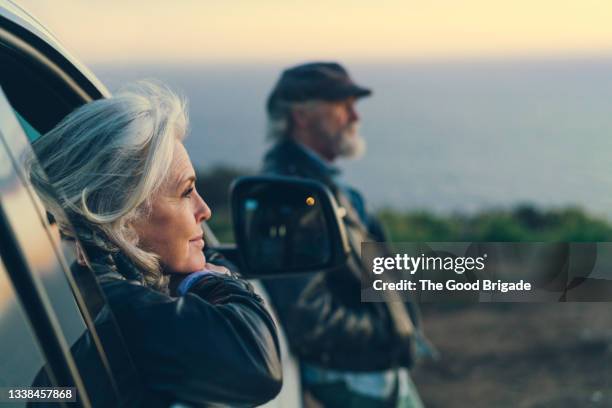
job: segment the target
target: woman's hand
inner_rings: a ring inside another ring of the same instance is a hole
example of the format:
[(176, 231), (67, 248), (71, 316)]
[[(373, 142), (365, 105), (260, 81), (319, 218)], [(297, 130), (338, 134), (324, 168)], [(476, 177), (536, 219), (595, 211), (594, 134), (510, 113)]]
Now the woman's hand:
[(228, 268), (210, 263), (206, 263), (205, 268), (201, 271), (197, 271), (189, 274), (179, 273), (171, 274), (170, 277), (169, 289), (171, 294), (176, 295), (177, 289), (181, 283), (181, 282), (194, 273), (205, 272), (210, 272), (215, 274), (219, 274), (227, 276), (231, 276), (231, 273)]
[(215, 272), (221, 274), (230, 276), (231, 274), (228, 268), (210, 263), (206, 263), (205, 266), (204, 271), (208, 271)]

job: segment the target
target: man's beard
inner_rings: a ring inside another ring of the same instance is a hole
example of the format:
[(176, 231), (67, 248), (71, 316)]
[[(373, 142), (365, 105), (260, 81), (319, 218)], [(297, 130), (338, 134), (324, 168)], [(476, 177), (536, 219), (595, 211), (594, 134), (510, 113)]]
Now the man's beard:
[(349, 125), (333, 137), (333, 139), (329, 141), (333, 144), (334, 152), (338, 158), (339, 157), (350, 159), (357, 159), (362, 157), (366, 151), (366, 143), (362, 136), (359, 133), (359, 126), (356, 122)]

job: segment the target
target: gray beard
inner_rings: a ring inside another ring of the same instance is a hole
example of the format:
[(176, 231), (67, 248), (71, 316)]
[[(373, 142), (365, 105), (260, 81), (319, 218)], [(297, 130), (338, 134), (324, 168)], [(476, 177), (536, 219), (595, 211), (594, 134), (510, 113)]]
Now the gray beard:
[(359, 134), (357, 125), (356, 124), (346, 129), (338, 136), (335, 147), (335, 152), (338, 157), (349, 159), (358, 159), (364, 156), (367, 149), (365, 139)]

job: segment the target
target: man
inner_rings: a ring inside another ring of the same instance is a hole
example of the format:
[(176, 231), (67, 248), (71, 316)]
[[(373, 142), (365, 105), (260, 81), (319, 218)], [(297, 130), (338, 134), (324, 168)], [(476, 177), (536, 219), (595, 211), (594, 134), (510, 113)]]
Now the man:
[(339, 169), (332, 164), (340, 157), (355, 158), (365, 153), (365, 144), (358, 132), (359, 115), (354, 107), (358, 99), (370, 95), (371, 91), (355, 84), (343, 67), (336, 63), (317, 62), (301, 65), (285, 70), (270, 94), (267, 105), (269, 138), (275, 143), (264, 159), (263, 173), (310, 178), (326, 184), (346, 211), (344, 219), (352, 248), (346, 268), (341, 272), (263, 281), (286, 332), (292, 349), (301, 361), (303, 385), (308, 393), (318, 402), (327, 407), (343, 406), (372, 407), (422, 407), (421, 401), (405, 369), (413, 365), (415, 344), (419, 334), (417, 314), (415, 309), (400, 302), (362, 303), (360, 299), (360, 276), (362, 269), (359, 253), (361, 241), (385, 241), (384, 232), (377, 220), (367, 212), (364, 200), (360, 193), (338, 181)]

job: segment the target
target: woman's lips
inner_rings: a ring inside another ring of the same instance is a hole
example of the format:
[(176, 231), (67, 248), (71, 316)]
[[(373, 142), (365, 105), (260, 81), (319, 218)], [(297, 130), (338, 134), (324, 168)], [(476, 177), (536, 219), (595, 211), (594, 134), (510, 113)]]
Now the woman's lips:
[(198, 237), (189, 241), (189, 243), (204, 249), (205, 243), (202, 237)]

